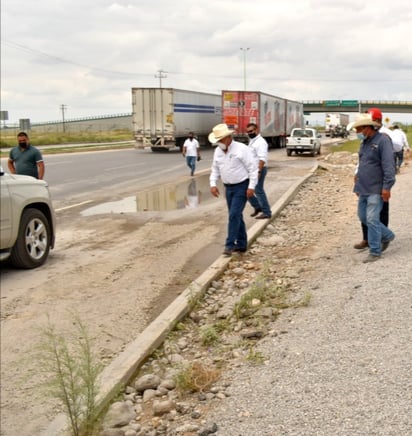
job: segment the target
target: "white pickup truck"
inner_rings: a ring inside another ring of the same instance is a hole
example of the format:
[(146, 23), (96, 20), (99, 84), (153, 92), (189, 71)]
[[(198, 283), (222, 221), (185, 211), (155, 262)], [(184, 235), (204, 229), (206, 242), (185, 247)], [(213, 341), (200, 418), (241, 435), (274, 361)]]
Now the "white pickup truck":
[(321, 135), (313, 128), (295, 128), (291, 131), (291, 135), (287, 137), (286, 142), (286, 151), (288, 156), (291, 156), (293, 151), (297, 154), (300, 154), (304, 152), (309, 152), (313, 156), (320, 154), (321, 146), (321, 140), (320, 142)]

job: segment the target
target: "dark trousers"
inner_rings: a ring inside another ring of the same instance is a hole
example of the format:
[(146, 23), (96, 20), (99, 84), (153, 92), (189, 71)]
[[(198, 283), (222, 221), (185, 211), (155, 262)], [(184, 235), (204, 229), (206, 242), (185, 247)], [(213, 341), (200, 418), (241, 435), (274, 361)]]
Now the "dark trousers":
[(252, 207), (257, 210), (261, 210), (264, 215), (271, 217), (271, 210), (266, 194), (264, 190), (264, 182), (267, 172), (267, 167), (263, 167), (256, 186), (255, 189), (255, 196), (248, 199), (248, 200)]
[[(389, 219), (389, 202), (383, 202), (383, 205), (380, 214), (380, 221), (387, 227), (388, 227)], [(368, 239), (368, 230), (366, 225), (362, 223), (361, 225), (362, 229), (363, 240), (367, 241)]]
[(397, 152), (394, 153), (395, 160), (395, 164), (397, 171), (400, 168), (403, 162), (403, 158), (404, 154), (403, 148), (401, 151)]

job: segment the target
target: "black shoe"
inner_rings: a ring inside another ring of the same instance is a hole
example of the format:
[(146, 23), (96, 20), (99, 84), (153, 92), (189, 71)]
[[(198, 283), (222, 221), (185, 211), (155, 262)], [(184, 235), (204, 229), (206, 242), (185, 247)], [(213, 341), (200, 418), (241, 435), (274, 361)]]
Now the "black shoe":
[(265, 214), (261, 214), (255, 217), (257, 218), (254, 219), (269, 219), (272, 217), (270, 216)]
[(232, 256), (232, 255), (234, 251), (233, 249), (225, 248), (222, 254), (226, 256)]
[(260, 209), (255, 209), (254, 212), (249, 216), (254, 217), (258, 215), (258, 214), (262, 212), (262, 210)]
[(239, 253), (245, 253), (247, 250), (247, 248), (236, 248), (232, 251), (234, 252)]

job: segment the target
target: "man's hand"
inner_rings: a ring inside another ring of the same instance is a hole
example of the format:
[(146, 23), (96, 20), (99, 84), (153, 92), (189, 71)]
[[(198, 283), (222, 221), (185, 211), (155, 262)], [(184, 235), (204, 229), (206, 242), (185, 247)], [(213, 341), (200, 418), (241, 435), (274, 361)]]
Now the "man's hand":
[(253, 197), (255, 192), (254, 189), (247, 189), (246, 195), (247, 193), (247, 198), (249, 198)]
[(390, 190), (388, 190), (382, 189), (381, 194), (381, 196), (384, 202), (388, 202), (390, 198), (391, 194)]
[(220, 193), (217, 187), (211, 187), (210, 190), (211, 194), (215, 197), (219, 197)]

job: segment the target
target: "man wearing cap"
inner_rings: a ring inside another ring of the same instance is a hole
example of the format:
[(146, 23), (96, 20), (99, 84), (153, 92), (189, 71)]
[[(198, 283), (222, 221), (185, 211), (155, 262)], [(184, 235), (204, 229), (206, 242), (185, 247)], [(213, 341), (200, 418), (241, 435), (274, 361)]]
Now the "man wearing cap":
[(355, 128), (358, 136), (362, 141), (359, 152), (359, 162), (355, 182), (354, 191), (358, 196), (358, 215), (361, 222), (367, 226), (368, 232), (369, 256), (362, 262), (367, 263), (376, 261), (380, 258), (381, 254), (395, 237), (394, 233), (380, 221), (380, 214), (384, 201), (388, 201), (390, 197), (390, 191), (395, 182), (395, 165), (391, 140), (387, 135), (378, 132), (380, 125), (372, 119), (371, 114), (360, 114), (357, 120), (348, 126), (348, 130)]
[(248, 198), (254, 196), (254, 190), (258, 180), (258, 168), (255, 160), (250, 150), (247, 145), (233, 140), (232, 135), (234, 131), (229, 129), (226, 124), (218, 124), (213, 129), (208, 138), (211, 143), (217, 145), (213, 157), (210, 178), (210, 191), (213, 196), (219, 197), (220, 193), (217, 184), (220, 177), (224, 185), (229, 217), (228, 220), (228, 230), (223, 255), (230, 256), (235, 252), (245, 252), (247, 249), (247, 235), (246, 226), (243, 219), (243, 212)]

